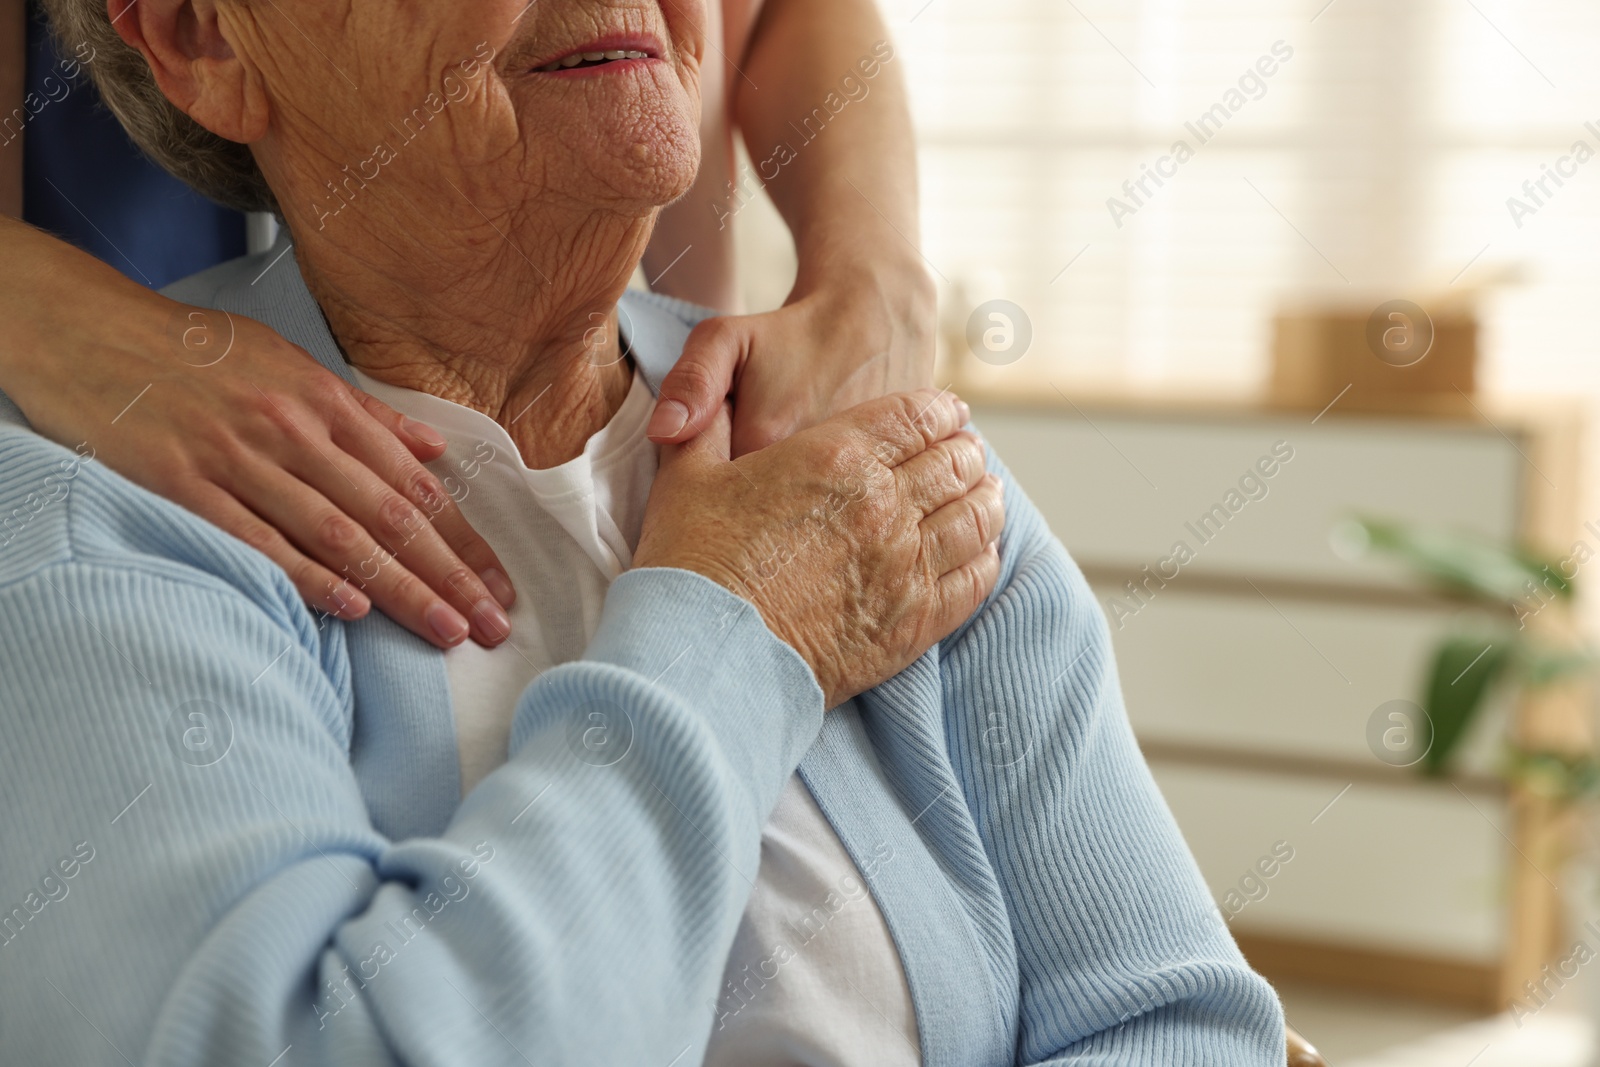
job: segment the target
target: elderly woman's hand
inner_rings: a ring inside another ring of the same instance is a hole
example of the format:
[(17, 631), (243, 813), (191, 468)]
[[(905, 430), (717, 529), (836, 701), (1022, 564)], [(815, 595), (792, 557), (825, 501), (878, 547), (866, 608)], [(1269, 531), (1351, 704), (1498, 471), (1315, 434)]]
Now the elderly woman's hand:
[(672, 566), (699, 572), (753, 602), (768, 627), (797, 650), (813, 669), (829, 708), (891, 677), (956, 628), (980, 605), (998, 578), (997, 540), (1005, 520), (999, 480), (986, 473), (984, 450), (974, 434), (960, 429), (968, 415), (965, 404), (950, 394), (925, 390), (876, 399), (751, 455), (728, 461), (729, 420), (725, 407), (705, 435), (687, 445), (665, 447), (634, 562), (636, 566)]

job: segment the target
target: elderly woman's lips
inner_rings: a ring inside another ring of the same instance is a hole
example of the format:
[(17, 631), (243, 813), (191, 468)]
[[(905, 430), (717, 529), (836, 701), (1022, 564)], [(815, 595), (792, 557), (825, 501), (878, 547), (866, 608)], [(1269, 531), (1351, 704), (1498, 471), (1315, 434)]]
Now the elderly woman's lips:
[(630, 60), (646, 60), (654, 58), (645, 52), (637, 50), (610, 50), (602, 52), (591, 52), (575, 53), (553, 62), (533, 69), (537, 73), (549, 73), (585, 67), (602, 66)]
[(532, 73), (558, 74), (570, 71), (585, 71), (591, 69), (628, 69), (659, 58), (662, 54), (662, 44), (651, 34), (615, 33), (577, 44), (564, 51), (540, 59), (529, 65)]

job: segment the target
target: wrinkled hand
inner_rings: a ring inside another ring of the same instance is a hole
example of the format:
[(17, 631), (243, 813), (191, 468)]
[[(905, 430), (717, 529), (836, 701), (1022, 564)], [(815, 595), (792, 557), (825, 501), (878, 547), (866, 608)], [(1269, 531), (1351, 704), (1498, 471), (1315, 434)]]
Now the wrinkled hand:
[(792, 298), (784, 307), (762, 314), (713, 318), (699, 324), (691, 334), (681, 358), (662, 382), (656, 414), (649, 428), (651, 438), (662, 443), (687, 441), (707, 426), (730, 394), (733, 402), (732, 456), (737, 457), (764, 447), (873, 397), (930, 385), (933, 365), (936, 303), (931, 284), (919, 266), (892, 271), (893, 278), (884, 282), (839, 283)]
[(808, 661), (831, 708), (894, 675), (959, 626), (993, 589), (999, 570), (997, 539), (1005, 521), (999, 480), (986, 473), (983, 447), (972, 433), (960, 429), (968, 415), (965, 404), (947, 393), (924, 390), (878, 398), (760, 451), (731, 461), (726, 457), (732, 421), (725, 407), (704, 435), (688, 444), (664, 447), (634, 564), (684, 568), (702, 574), (752, 602), (769, 628)]
[(70, 447), (87, 440), (96, 447), (96, 458), (129, 479), (185, 507), (265, 554), (285, 570), (308, 603), (344, 619), (360, 618), (374, 605), (437, 647), (448, 647), (471, 637), (486, 645), (500, 643), (510, 631), (504, 611), (515, 595), (494, 552), (467, 524), (446, 486), (421, 464), (444, 452), (443, 438), (341, 380), (266, 326), (246, 318), (177, 304), (153, 293), (117, 294), (120, 315), (77, 318), (49, 335), (52, 342), (15, 398), (39, 433)]

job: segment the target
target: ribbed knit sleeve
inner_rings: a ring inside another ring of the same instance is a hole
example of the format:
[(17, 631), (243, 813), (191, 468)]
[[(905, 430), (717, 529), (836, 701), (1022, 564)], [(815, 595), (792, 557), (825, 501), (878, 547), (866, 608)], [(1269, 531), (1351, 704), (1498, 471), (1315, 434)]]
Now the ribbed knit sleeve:
[[(1032, 505), (995, 460), (990, 464), (1006, 481), (1007, 532), (1000, 584), (987, 606), (942, 650), (946, 726), (952, 757), (1009, 919), (1021, 989), (1019, 1064), (1281, 1067), (1285, 1054), (1282, 1016), (1273, 990), (1243, 961), (1140, 754), (1125, 714), (1106, 624), (1083, 577)], [(995, 946), (997, 959), (1010, 956), (1011, 946)]]
[[(821, 695), (803, 662), (731, 594), (695, 575), (667, 570), (632, 572), (617, 583), (588, 658), (548, 671), (520, 700), (509, 761), (475, 788), (439, 836), (390, 841), (373, 828), (350, 764), (351, 709), (336, 625), (318, 632), (285, 579), (264, 560), (150, 498), (148, 521), (117, 512), (110, 524), (170, 526), (196, 543), (185, 554), (235, 560), (235, 582), (140, 552), (63, 550), (0, 575), (0, 700), (5, 726), (0, 756), (0, 921), (0, 1064), (315, 1065), (670, 1064), (699, 1062), (721, 969), (757, 869), (760, 825), (822, 723)], [(89, 473), (74, 486), (70, 507), (82, 513), (97, 503)], [(66, 502), (35, 521), (56, 522)]]

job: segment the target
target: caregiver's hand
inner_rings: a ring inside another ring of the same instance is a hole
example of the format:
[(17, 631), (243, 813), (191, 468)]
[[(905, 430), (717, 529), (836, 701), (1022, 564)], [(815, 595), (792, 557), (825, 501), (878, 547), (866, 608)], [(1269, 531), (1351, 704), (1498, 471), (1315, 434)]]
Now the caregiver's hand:
[(509, 605), (515, 596), (494, 553), (466, 522), (441, 481), (421, 465), (445, 451), (439, 435), (350, 386), (266, 326), (246, 318), (186, 307), (141, 287), (91, 257), (10, 219), (0, 220), (0, 321), (7, 323), (0, 346), (0, 386), (40, 433), (69, 448), (88, 441), (97, 459), (130, 480), (185, 507), (259, 550), (283, 568), (307, 602), (344, 619), (360, 618), (374, 605), (429, 642), (445, 648), (471, 636), (486, 645), (502, 642), (508, 632), (484, 600)]
[(921, 263), (877, 256), (871, 269), (842, 267), (824, 272), (827, 281), (814, 288), (798, 289), (783, 307), (763, 314), (709, 318), (694, 329), (679, 361), (664, 379), (649, 436), (661, 443), (686, 441), (706, 427), (730, 394), (733, 400), (732, 454), (738, 458), (871, 398), (930, 385), (934, 358), (935, 291)]
[(891, 677), (960, 625), (995, 586), (999, 567), (996, 541), (1004, 522), (1001, 486), (985, 469), (984, 449), (972, 433), (960, 430), (968, 415), (965, 404), (949, 394), (925, 390), (875, 399), (758, 452), (728, 461), (730, 422), (725, 407), (700, 439), (664, 448), (634, 560), (636, 567), (671, 566), (701, 573), (754, 603), (768, 627), (808, 661), (831, 707)]

